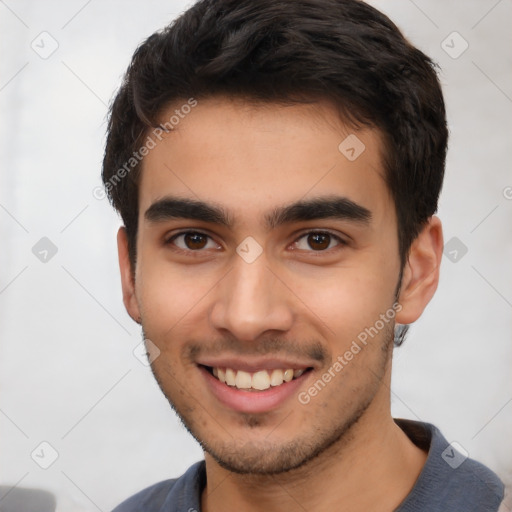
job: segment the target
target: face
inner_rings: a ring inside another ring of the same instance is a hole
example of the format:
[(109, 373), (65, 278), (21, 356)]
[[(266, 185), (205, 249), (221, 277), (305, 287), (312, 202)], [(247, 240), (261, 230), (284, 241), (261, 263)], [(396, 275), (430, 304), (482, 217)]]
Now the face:
[[(387, 399), (385, 391), (396, 309), (395, 294), (400, 270), (395, 208), (384, 181), (379, 134), (369, 129), (356, 131), (344, 125), (328, 104), (286, 106), (254, 105), (220, 98), (201, 101), (144, 159), (140, 188), (140, 205), (134, 289), (124, 296), (130, 314), (141, 317), (144, 334), (160, 351), (151, 367), (163, 392), (203, 449), (225, 468), (242, 473), (277, 473), (298, 467), (341, 440), (352, 424), (368, 415), (378, 418)], [(358, 157), (361, 146), (354, 146), (354, 134), (365, 147)]]

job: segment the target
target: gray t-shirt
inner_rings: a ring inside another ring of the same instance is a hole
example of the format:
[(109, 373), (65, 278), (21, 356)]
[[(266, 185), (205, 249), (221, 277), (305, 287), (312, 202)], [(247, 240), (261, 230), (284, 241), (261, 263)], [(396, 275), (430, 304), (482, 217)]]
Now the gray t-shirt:
[[(462, 450), (458, 451), (455, 445), (450, 445), (436, 427), (431, 424), (401, 419), (394, 420), (416, 445), (428, 452), (427, 460), (413, 488), (394, 512), (497, 512), (504, 495), (504, 485), (495, 473), (477, 461), (465, 457)], [(206, 483), (205, 460), (193, 464), (180, 478), (163, 481), (141, 491), (115, 508), (112, 512), (201, 512), (201, 495)]]

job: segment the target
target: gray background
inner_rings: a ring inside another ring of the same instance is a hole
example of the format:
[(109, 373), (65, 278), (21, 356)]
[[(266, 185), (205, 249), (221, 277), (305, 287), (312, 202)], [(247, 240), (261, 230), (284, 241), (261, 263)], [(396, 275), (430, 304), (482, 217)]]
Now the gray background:
[[(0, 407), (1, 449), (0, 485), (44, 488), (56, 494), (60, 511), (106, 511), (132, 493), (156, 481), (179, 475), (192, 463), (202, 458), (202, 451), (182, 427), (158, 389), (148, 368), (132, 354), (140, 341), (140, 329), (129, 319), (122, 304), (115, 241), (119, 220), (106, 201), (94, 197), (93, 190), (99, 186), (107, 106), (138, 43), (184, 10), (184, 1), (58, 1), (1, 0), (0, 5), (0, 34), (3, 51), (0, 63), (1, 149), (0, 223), (3, 249), (0, 253)], [(512, 242), (512, 181), (510, 158), (512, 128), (511, 1), (379, 1), (370, 2), (389, 15), (412, 41), (439, 63), (447, 104), (451, 136), (446, 178), (438, 215), (444, 220), (445, 242), (451, 241), (443, 261), (439, 291), (394, 358), (393, 415), (436, 423), (446, 436), (497, 472), (509, 486), (512, 482), (512, 384), (511, 380)], [(43, 237), (47, 237), (58, 250), (53, 254)]]

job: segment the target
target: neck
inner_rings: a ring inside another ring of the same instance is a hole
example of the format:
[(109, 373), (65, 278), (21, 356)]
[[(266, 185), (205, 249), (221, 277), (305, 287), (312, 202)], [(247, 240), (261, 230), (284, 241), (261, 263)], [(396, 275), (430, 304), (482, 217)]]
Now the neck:
[(391, 417), (388, 398), (386, 407), (370, 406), (363, 415), (340, 440), (313, 460), (294, 470), (276, 475), (240, 475), (222, 468), (209, 454), (205, 454), (207, 481), (207, 486), (202, 495), (202, 512), (208, 512), (272, 512), (296, 510), (298, 505), (311, 512), (335, 509), (350, 512), (379, 509), (383, 511), (395, 509), (411, 490), (426, 460), (427, 454), (415, 446), (401, 429), (396, 425)]

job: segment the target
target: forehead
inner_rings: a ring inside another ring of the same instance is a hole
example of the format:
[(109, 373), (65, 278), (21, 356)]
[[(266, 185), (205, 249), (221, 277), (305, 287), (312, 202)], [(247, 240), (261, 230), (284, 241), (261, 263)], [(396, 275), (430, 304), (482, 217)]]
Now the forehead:
[(303, 104), (287, 106), (266, 103), (254, 104), (222, 98), (199, 100), (194, 108), (181, 110), (178, 102), (163, 113), (160, 122), (164, 123), (172, 117), (173, 130), (160, 136), (153, 149), (144, 157), (139, 193), (140, 215), (165, 196), (181, 197), (221, 205), (235, 221), (240, 217), (253, 220), (257, 218), (268, 225), (268, 212), (277, 207), (313, 197), (338, 195), (373, 211), (390, 209), (391, 201), (383, 176), (381, 136), (378, 131), (370, 129), (355, 130), (341, 121), (336, 110), (328, 103)]

